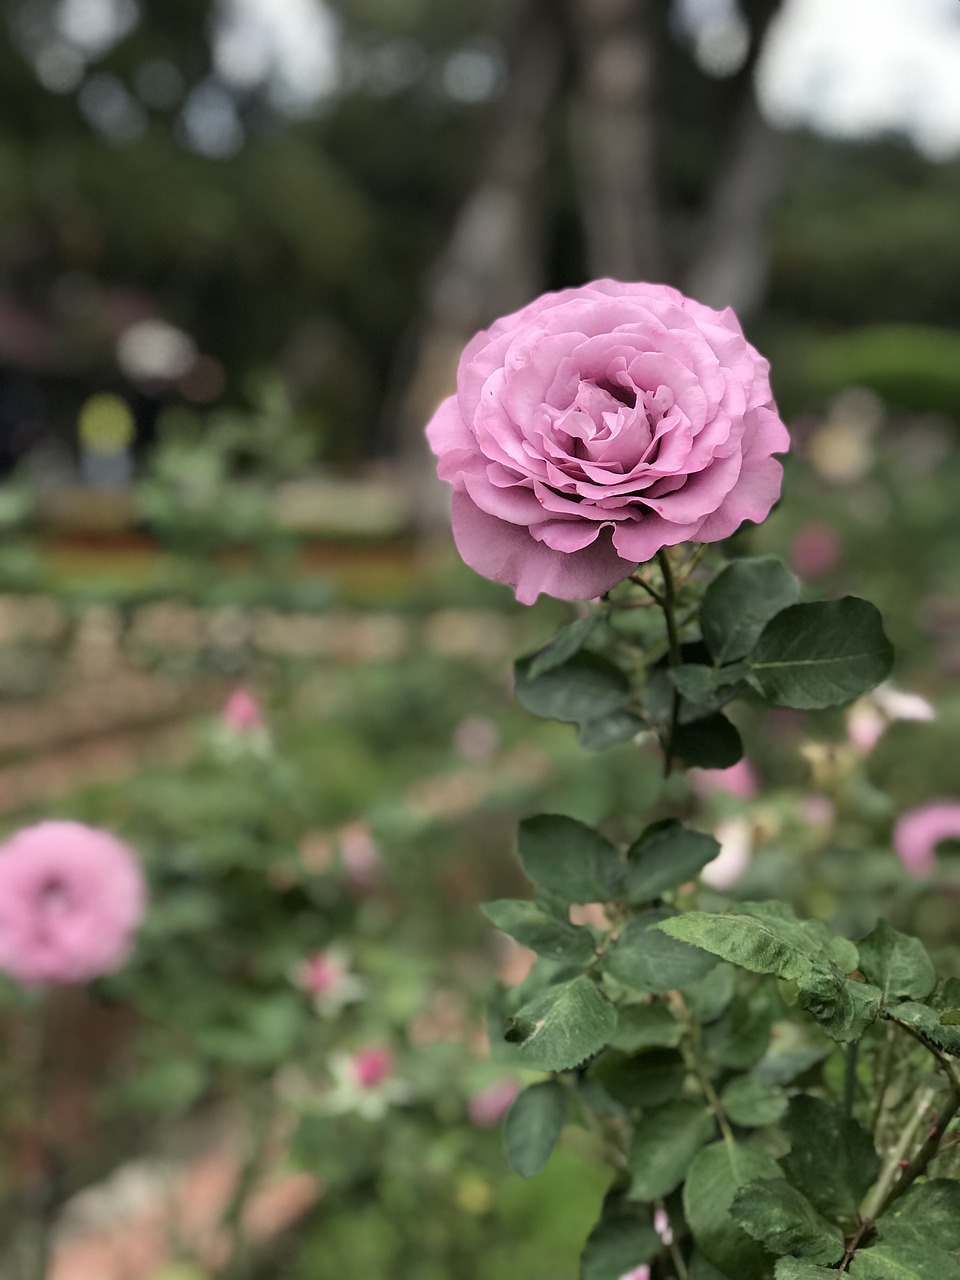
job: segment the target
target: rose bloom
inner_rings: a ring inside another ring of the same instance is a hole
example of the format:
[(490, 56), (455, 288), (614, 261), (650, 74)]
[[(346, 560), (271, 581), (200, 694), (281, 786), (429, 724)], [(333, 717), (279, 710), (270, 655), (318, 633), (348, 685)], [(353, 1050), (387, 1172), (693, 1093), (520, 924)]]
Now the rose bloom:
[(143, 914), (146, 898), (144, 879), (133, 851), (107, 832), (69, 821), (48, 821), (22, 830), (0, 847), (0, 968), (24, 984), (81, 983), (118, 969), (126, 959), (135, 930)]
[(488, 1128), (497, 1124), (507, 1112), (519, 1093), (519, 1086), (515, 1080), (501, 1079), (490, 1084), (472, 1094), (468, 1100), (467, 1107), (469, 1119), (474, 1126), (480, 1128)]
[(222, 722), (225, 728), (237, 734), (245, 734), (262, 728), (264, 724), (263, 712), (256, 698), (245, 688), (237, 687), (230, 695), (222, 711)]
[(913, 877), (922, 878), (932, 873), (936, 866), (936, 848), (944, 839), (960, 840), (960, 801), (948, 799), (936, 800), (907, 811), (901, 815), (894, 827), (893, 842), (894, 848), (906, 871)]
[(762, 521), (780, 494), (782, 467), (771, 455), (788, 450), (789, 438), (771, 397), (767, 361), (747, 342), (732, 311), (717, 312), (664, 285), (604, 281), (545, 295), (475, 336), (460, 358), (456, 394), (443, 401), (426, 429), (441, 478), (452, 484), (452, 530), (465, 563), (482, 575), (512, 585), (520, 602), (532, 604), (540, 592), (563, 599), (593, 599), (615, 586), (660, 550), (687, 540), (711, 542), (731, 536), (744, 520)]

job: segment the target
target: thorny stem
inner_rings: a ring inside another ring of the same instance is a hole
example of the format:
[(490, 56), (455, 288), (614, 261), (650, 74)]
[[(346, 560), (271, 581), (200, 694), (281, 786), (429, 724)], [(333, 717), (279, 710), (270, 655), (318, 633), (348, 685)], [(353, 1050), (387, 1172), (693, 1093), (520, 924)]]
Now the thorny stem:
[[(675, 615), (676, 591), (673, 573), (665, 549), (660, 549), (656, 557), (663, 576), (663, 592), (660, 602), (664, 615), (667, 630), (668, 644), (668, 662), (671, 667), (680, 666), (682, 661), (679, 632)], [(664, 746), (664, 777), (668, 777), (672, 768), (677, 727), (679, 718), (680, 700), (679, 690), (674, 689), (672, 697), (670, 721)]]
[(920, 1094), (913, 1112), (900, 1134), (899, 1139), (889, 1154), (877, 1182), (868, 1194), (861, 1207), (861, 1218), (872, 1223), (895, 1197), (894, 1192), (898, 1190), (894, 1185), (904, 1157), (937, 1092), (935, 1088), (926, 1088)]
[(844, 1115), (848, 1120), (852, 1117), (857, 1081), (857, 1066), (859, 1045), (858, 1041), (852, 1041), (846, 1048), (844, 1073), (843, 1096), (843, 1107)]
[(629, 576), (629, 581), (641, 587), (656, 603), (662, 607), (664, 606), (664, 596), (659, 592), (637, 572)]
[[(869, 1197), (871, 1209), (878, 1200), (874, 1213), (868, 1215), (864, 1206), (864, 1216), (878, 1217), (912, 1185), (914, 1181), (925, 1173), (930, 1162), (938, 1152), (946, 1130), (960, 1110), (960, 1079), (954, 1066), (942, 1052), (919, 1031), (903, 1024), (898, 1024), (929, 1051), (948, 1080), (951, 1092), (950, 1098), (937, 1115), (935, 1121), (917, 1152), (896, 1182), (892, 1181), (904, 1153), (900, 1152), (899, 1159), (891, 1175), (891, 1180), (882, 1197), (877, 1195), (877, 1188)], [(924, 1092), (935, 1096), (935, 1091), (928, 1090)]]
[(870, 1129), (876, 1139), (878, 1125), (883, 1108), (884, 1099), (888, 1088), (893, 1060), (895, 1043), (895, 1031), (894, 1024), (888, 1023), (886, 1030), (886, 1039), (880, 1069), (876, 1100), (871, 1120)]
[(680, 1047), (687, 1067), (695, 1075), (710, 1110), (716, 1119), (725, 1142), (731, 1145), (735, 1142), (734, 1135), (720, 1099), (705, 1067), (702, 1055), (700, 1040), (700, 1027), (690, 1015), (682, 995), (678, 991), (668, 993), (667, 1000), (682, 1023), (686, 1033)]

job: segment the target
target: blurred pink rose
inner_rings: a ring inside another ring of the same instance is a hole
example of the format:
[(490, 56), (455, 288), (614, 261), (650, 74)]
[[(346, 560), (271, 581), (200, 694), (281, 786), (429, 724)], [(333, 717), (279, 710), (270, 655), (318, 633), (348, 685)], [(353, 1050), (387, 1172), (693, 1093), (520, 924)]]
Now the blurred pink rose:
[(644, 1264), (637, 1267), (619, 1277), (619, 1280), (650, 1280), (650, 1267)]
[(0, 847), (0, 968), (24, 984), (81, 983), (118, 969), (125, 960), (146, 903), (145, 882), (134, 853), (113, 835), (75, 822), (49, 821), (21, 830)]
[(301, 965), (298, 972), (299, 984), (309, 995), (326, 995), (333, 991), (342, 981), (346, 973), (345, 965), (338, 957), (328, 952), (317, 952), (308, 957)]
[(827, 826), (834, 820), (836, 812), (833, 802), (827, 797), (815, 793), (802, 798), (799, 803), (800, 816), (806, 822), (814, 826)]
[(222, 722), (226, 728), (237, 734), (245, 734), (262, 727), (264, 723), (262, 710), (258, 702), (248, 690), (237, 687), (230, 695), (222, 711)]
[(465, 759), (472, 762), (481, 762), (491, 759), (500, 747), (500, 734), (495, 724), (484, 716), (470, 716), (461, 721), (455, 730), (454, 745), (458, 753)]
[(460, 556), (479, 574), (513, 586), (519, 601), (531, 605), (541, 592), (563, 599), (589, 599), (605, 593), (660, 550), (687, 540), (711, 542), (730, 536), (744, 520), (762, 521), (780, 494), (782, 467), (771, 455), (787, 451), (790, 440), (771, 397), (767, 361), (747, 342), (732, 311), (717, 312), (664, 285), (603, 280), (541, 297), (473, 337), (460, 358), (456, 394), (443, 401), (426, 429), (441, 478), (453, 484), (452, 528)]
[(830, 525), (820, 522), (812, 522), (801, 527), (794, 535), (791, 541), (789, 551), (789, 562), (800, 576), (812, 578), (827, 573), (837, 565), (842, 548), (842, 544), (836, 530)]
[(664, 1244), (668, 1246), (673, 1243), (674, 1238), (668, 1214), (666, 1213), (665, 1209), (659, 1208), (655, 1210), (653, 1223), (654, 1228)]
[(357, 1084), (364, 1089), (373, 1089), (382, 1083), (391, 1073), (393, 1066), (393, 1055), (387, 1047), (377, 1046), (360, 1051), (353, 1055), (352, 1062), (353, 1073)]
[(921, 878), (932, 873), (936, 865), (935, 849), (938, 844), (947, 839), (960, 839), (960, 801), (945, 799), (930, 802), (903, 813), (895, 825), (893, 833), (893, 846), (910, 876)]
[(346, 874), (348, 886), (355, 894), (362, 895), (376, 888), (382, 877), (383, 861), (379, 846), (365, 823), (356, 822), (342, 828), (338, 834), (337, 839), (342, 866)]
[(720, 845), (720, 853), (702, 869), (701, 876), (703, 882), (722, 892), (733, 888), (747, 870), (752, 856), (753, 844), (752, 828), (749, 821), (741, 816), (722, 820), (716, 824), (714, 834)]
[(725, 769), (693, 769), (690, 774), (693, 790), (700, 798), (706, 798), (714, 794), (723, 793), (739, 799), (748, 800), (754, 798), (758, 791), (757, 777), (750, 763), (745, 757), (735, 764)]
[(519, 1086), (515, 1080), (501, 1079), (472, 1094), (468, 1101), (467, 1107), (470, 1123), (479, 1128), (488, 1128), (497, 1124), (509, 1109), (519, 1092)]

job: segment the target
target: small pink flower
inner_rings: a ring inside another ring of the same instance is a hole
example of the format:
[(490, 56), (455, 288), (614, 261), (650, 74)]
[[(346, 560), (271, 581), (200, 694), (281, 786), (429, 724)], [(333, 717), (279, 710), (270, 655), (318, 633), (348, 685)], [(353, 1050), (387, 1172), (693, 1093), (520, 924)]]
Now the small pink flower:
[(755, 772), (747, 759), (743, 758), (735, 764), (725, 769), (695, 769), (691, 771), (691, 780), (694, 791), (702, 799), (718, 793), (726, 794), (739, 799), (748, 800), (754, 798), (758, 791), (758, 784)]
[(848, 738), (861, 755), (867, 755), (873, 750), (888, 727), (888, 719), (869, 701), (865, 699), (858, 702), (848, 710), (846, 717)]
[(932, 873), (936, 865), (935, 849), (938, 844), (947, 839), (960, 839), (960, 801), (945, 799), (931, 802), (908, 811), (900, 816), (893, 831), (893, 846), (910, 876), (921, 878)]
[(496, 753), (500, 745), (500, 734), (495, 724), (484, 716), (470, 716), (461, 721), (454, 734), (454, 746), (458, 753), (466, 760), (479, 763), (491, 759)]
[(653, 1224), (655, 1230), (665, 1245), (669, 1246), (673, 1241), (674, 1238), (668, 1214), (661, 1207), (655, 1210)]
[(475, 1092), (468, 1100), (467, 1108), (470, 1122), (478, 1128), (489, 1128), (497, 1124), (509, 1109), (519, 1092), (519, 1086), (515, 1080), (501, 1079)]
[(0, 848), (0, 968), (24, 984), (81, 983), (115, 970), (123, 964), (145, 907), (147, 889), (134, 853), (110, 833), (70, 821), (49, 821), (21, 830)]
[(650, 1280), (650, 1267), (644, 1264), (637, 1267), (619, 1277), (619, 1280)]
[(327, 995), (334, 991), (344, 978), (346, 970), (342, 962), (328, 952), (317, 952), (306, 959), (300, 967), (298, 976), (300, 986), (311, 995)]
[(812, 522), (801, 527), (794, 535), (790, 544), (789, 555), (790, 564), (800, 576), (812, 578), (825, 574), (834, 568), (839, 559), (842, 547), (839, 537), (833, 527), (821, 522)]
[(381, 878), (383, 861), (379, 847), (365, 823), (357, 822), (344, 827), (338, 834), (337, 840), (342, 864), (345, 872), (349, 888), (358, 895), (368, 893), (376, 888)]
[(746, 871), (751, 860), (753, 845), (751, 824), (744, 817), (733, 817), (717, 822), (714, 833), (721, 846), (718, 855), (702, 869), (701, 878), (709, 886), (722, 892), (733, 888)]
[(835, 806), (829, 798), (821, 795), (812, 794), (802, 798), (799, 803), (800, 816), (804, 821), (813, 826), (828, 826), (835, 818)]
[(235, 734), (242, 735), (264, 727), (264, 717), (259, 703), (248, 690), (238, 686), (230, 695), (223, 709), (221, 718), (224, 726)]
[(388, 1077), (393, 1067), (393, 1056), (390, 1050), (383, 1046), (376, 1046), (357, 1052), (352, 1059), (353, 1073), (357, 1084), (364, 1089), (374, 1089)]

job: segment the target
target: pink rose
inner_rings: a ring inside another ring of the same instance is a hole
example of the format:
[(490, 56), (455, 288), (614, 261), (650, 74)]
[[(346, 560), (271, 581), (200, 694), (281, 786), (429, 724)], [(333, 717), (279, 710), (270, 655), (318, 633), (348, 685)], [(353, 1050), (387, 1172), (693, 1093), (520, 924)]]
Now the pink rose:
[(393, 1066), (393, 1055), (387, 1047), (376, 1046), (357, 1052), (352, 1059), (353, 1071), (357, 1085), (364, 1089), (373, 1089), (382, 1083), (389, 1075)]
[(480, 1128), (488, 1128), (497, 1124), (507, 1112), (519, 1093), (519, 1086), (514, 1080), (502, 1079), (486, 1086), (470, 1096), (467, 1106), (469, 1119), (474, 1126)]
[(935, 849), (938, 844), (947, 839), (960, 840), (960, 801), (950, 800), (940, 800), (931, 802), (908, 811), (901, 815), (895, 826), (893, 834), (893, 845), (907, 872), (912, 876), (921, 878), (932, 873), (936, 865)]
[(72, 821), (49, 821), (21, 830), (0, 848), (0, 968), (24, 984), (81, 983), (119, 968), (126, 958), (135, 929), (144, 911), (146, 894), (143, 877), (133, 852), (111, 834)]
[(723, 769), (695, 769), (691, 771), (691, 781), (694, 792), (703, 799), (718, 793), (726, 794), (737, 799), (748, 800), (753, 799), (757, 794), (758, 788), (757, 777), (749, 761), (744, 757), (734, 765)]
[(840, 557), (842, 546), (839, 536), (833, 527), (823, 522), (812, 522), (801, 527), (794, 535), (790, 544), (789, 559), (792, 566), (802, 577), (815, 577), (826, 573), (835, 567)]
[(442, 401), (426, 430), (443, 479), (452, 484), (452, 532), (463, 560), (482, 575), (514, 586), (519, 601), (532, 604), (540, 592), (564, 599), (592, 599), (611, 589), (660, 549), (691, 539), (709, 543), (730, 536), (744, 520), (762, 521), (779, 495), (783, 468), (771, 455), (788, 450), (789, 438), (771, 397), (767, 363), (745, 339), (735, 315), (696, 303), (669, 286), (603, 280), (540, 298), (474, 337), (460, 359), (457, 394)]
[(245, 734), (261, 728), (265, 722), (260, 705), (251, 693), (242, 687), (238, 687), (229, 696), (222, 713), (222, 722), (227, 729), (237, 734)]

